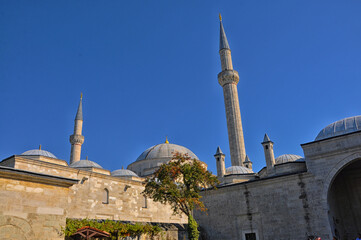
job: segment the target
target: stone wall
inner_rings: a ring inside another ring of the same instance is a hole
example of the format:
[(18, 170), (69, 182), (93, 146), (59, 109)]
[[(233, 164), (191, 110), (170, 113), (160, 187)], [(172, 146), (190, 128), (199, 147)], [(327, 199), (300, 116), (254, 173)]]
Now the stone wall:
[(2, 239), (36, 239), (40, 240), (45, 239), (65, 239), (61, 234), (61, 227), (65, 225), (68, 188), (64, 187), (55, 186), (39, 183), (0, 178), (0, 235)]
[(301, 239), (306, 238), (306, 234), (311, 233), (312, 229), (310, 219), (316, 217), (309, 205), (310, 198), (307, 194), (307, 189), (312, 177), (304, 173), (293, 175), (261, 180), (245, 183), (241, 183), (219, 188), (218, 190), (207, 191), (203, 193), (203, 200), (208, 210), (207, 214), (196, 212), (196, 218), (208, 239), (244, 239), (245, 233), (253, 232), (257, 235), (257, 239)]
[[(70, 188), (68, 213), (67, 217), (74, 218), (107, 219), (143, 222), (181, 223), (186, 223), (186, 219), (177, 215), (173, 215), (170, 207), (154, 202), (150, 199), (145, 199), (141, 193), (144, 188), (143, 184), (140, 182), (131, 181), (113, 177), (101, 175), (92, 175), (87, 172), (79, 172), (77, 179), (86, 179), (75, 185)], [(104, 201), (105, 190), (108, 190), (109, 201)]]
[[(304, 152), (307, 167), (304, 172), (296, 173), (289, 171), (280, 176), (267, 177), (256, 180), (220, 187), (216, 190), (206, 191), (202, 193), (205, 204), (208, 209), (208, 215), (196, 212), (196, 218), (208, 239), (245, 239), (245, 233), (254, 232), (257, 236), (257, 240), (305, 239), (309, 235), (316, 235), (324, 239), (331, 239), (335, 234), (335, 229), (331, 227), (334, 216), (357, 216), (344, 210), (339, 213), (334, 209), (336, 205), (345, 204), (341, 200), (336, 204), (330, 201), (330, 192), (334, 179), (349, 165), (361, 161), (361, 132), (354, 133), (302, 145)], [(355, 209), (361, 209), (361, 202), (349, 197), (346, 201), (352, 201)], [(352, 230), (345, 227), (344, 231), (352, 232), (361, 227), (361, 223), (356, 223)], [(349, 191), (354, 192), (360, 191), (355, 184), (349, 184)], [(350, 217), (347, 221), (355, 221)], [(356, 175), (360, 176), (360, 170)]]
[[(149, 222), (183, 224), (188, 222), (184, 216), (174, 215), (170, 207), (145, 198), (141, 193), (144, 188), (140, 178), (133, 180), (111, 176), (89, 171), (80, 170), (56, 164), (19, 156), (15, 156), (1, 162), (0, 166), (6, 166), (8, 170), (17, 171), (16, 175), (4, 176), (0, 175), (0, 233), (5, 236), (12, 235), (14, 239), (65, 239), (61, 234), (61, 227), (65, 225), (66, 218), (75, 218), (104, 219), (139, 222)], [(173, 236), (182, 234), (173, 229), (167, 233), (169, 239), (179, 239)], [(67, 181), (75, 181), (67, 186), (59, 186), (63, 178)], [(21, 173), (32, 174), (34, 179), (28, 176), (14, 176)], [(23, 225), (32, 230), (17, 231), (16, 229), (21, 229)], [(22, 238), (28, 234), (35, 237)], [(55, 178), (52, 183), (48, 178)], [(22, 221), (24, 224), (15, 224)]]

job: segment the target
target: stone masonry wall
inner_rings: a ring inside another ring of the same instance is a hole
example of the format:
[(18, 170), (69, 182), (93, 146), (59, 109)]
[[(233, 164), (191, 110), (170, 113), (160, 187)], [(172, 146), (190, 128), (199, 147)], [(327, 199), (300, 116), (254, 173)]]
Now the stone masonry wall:
[(309, 194), (316, 185), (312, 184), (313, 178), (311, 174), (304, 173), (262, 180), (246, 183), (242, 183), (209, 191), (204, 192), (202, 199), (208, 209), (208, 217), (206, 214), (197, 212), (196, 219), (200, 225), (208, 239), (245, 239), (245, 233), (252, 232), (256, 233), (258, 240), (306, 239), (306, 236), (316, 234), (320, 236), (327, 236), (327, 229), (322, 224), (317, 226), (318, 220), (318, 208), (320, 204), (317, 199)]
[(68, 188), (53, 186), (49, 185), (11, 179), (4, 179), (0, 178), (0, 233), (1, 239), (36, 239), (40, 240), (44, 239), (64, 239), (61, 233), (61, 227), (65, 225)]
[[(66, 218), (76, 218), (105, 219), (138, 222), (169, 223), (180, 224), (187, 223), (185, 216), (174, 215), (170, 207), (144, 198), (141, 194), (144, 188), (142, 182), (114, 177), (93, 172), (80, 170), (41, 161), (15, 157), (1, 164), (13, 162), (11, 165), (18, 169), (79, 180), (79, 182), (70, 187), (59, 187), (41, 183), (36, 183), (29, 181), (21, 181), (13, 179), (0, 178), (0, 236), (13, 236), (8, 239), (65, 239), (61, 234), (61, 227), (65, 225)], [(166, 235), (171, 239), (179, 239), (171, 237), (179, 234), (174, 229)]]

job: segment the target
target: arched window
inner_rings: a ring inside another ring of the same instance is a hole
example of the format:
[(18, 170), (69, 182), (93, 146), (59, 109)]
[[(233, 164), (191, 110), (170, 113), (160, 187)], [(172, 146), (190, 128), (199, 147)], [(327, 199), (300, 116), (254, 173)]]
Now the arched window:
[(142, 206), (143, 208), (147, 208), (147, 197), (145, 196), (143, 196), (143, 201)]
[(105, 188), (103, 192), (103, 199), (102, 203), (104, 204), (108, 204), (109, 202), (109, 190)]

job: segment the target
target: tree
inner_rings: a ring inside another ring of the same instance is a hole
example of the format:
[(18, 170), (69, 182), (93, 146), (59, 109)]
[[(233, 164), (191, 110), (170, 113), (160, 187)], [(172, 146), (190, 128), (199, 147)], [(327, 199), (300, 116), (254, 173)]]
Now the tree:
[(145, 190), (143, 191), (143, 195), (163, 204), (169, 204), (175, 214), (179, 214), (184, 213), (188, 218), (188, 236), (190, 240), (198, 240), (199, 233), (197, 229), (198, 225), (193, 217), (193, 210), (196, 209), (203, 211), (207, 210), (204, 204), (200, 201), (201, 197), (199, 193), (201, 190), (210, 187), (214, 187), (219, 183), (217, 177), (213, 175), (203, 167), (199, 160), (192, 159), (186, 154), (175, 153), (171, 162), (161, 165), (160, 167), (151, 178), (148, 178), (145, 183)]

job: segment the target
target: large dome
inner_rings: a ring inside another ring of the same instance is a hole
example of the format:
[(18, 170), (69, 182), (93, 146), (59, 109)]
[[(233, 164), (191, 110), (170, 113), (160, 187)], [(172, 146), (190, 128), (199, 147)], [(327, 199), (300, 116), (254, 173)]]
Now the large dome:
[(189, 157), (199, 160), (197, 156), (190, 150), (182, 146), (174, 144), (167, 143), (163, 143), (151, 147), (146, 150), (138, 157), (136, 161), (148, 160), (164, 158), (168, 158), (172, 159), (175, 152), (178, 152), (184, 154), (188, 154)]
[(275, 164), (280, 164), (289, 162), (302, 161), (304, 160), (304, 158), (298, 155), (292, 154), (284, 154), (280, 156), (275, 159)]
[(53, 154), (50, 152), (44, 150), (36, 149), (32, 149), (34, 150), (29, 150), (21, 154), (21, 155), (36, 156), (43, 156), (57, 159), (57, 157)]
[(340, 120), (330, 124), (320, 131), (316, 138), (315, 137), (315, 141), (324, 139), (349, 133), (359, 131), (361, 130), (361, 116), (353, 116), (355, 117), (351, 117)]
[[(166, 139), (165, 143), (159, 144), (151, 147), (146, 150), (137, 158), (135, 162), (131, 163), (127, 168), (137, 174), (138, 176), (143, 177), (148, 176), (152, 174), (163, 164), (167, 163), (172, 160), (175, 153), (186, 154), (192, 159), (200, 160), (193, 152), (187, 148), (176, 144), (170, 144)], [(201, 162), (204, 167), (207, 168), (207, 166), (205, 163)]]

